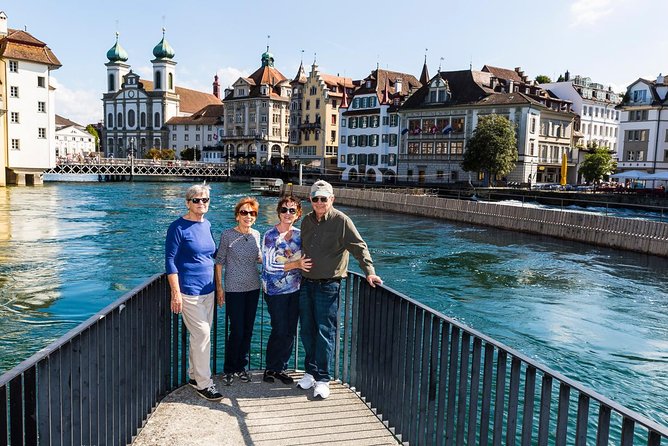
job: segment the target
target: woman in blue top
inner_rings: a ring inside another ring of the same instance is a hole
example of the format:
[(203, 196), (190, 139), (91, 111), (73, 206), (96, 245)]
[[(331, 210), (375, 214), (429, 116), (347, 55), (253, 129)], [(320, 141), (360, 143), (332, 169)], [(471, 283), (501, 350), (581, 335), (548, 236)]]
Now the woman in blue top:
[(165, 268), (171, 290), (171, 310), (176, 314), (181, 313), (189, 334), (189, 382), (203, 398), (213, 401), (219, 401), (223, 397), (217, 390), (211, 378), (210, 359), (210, 330), (213, 317), (214, 301), (214, 259), (216, 248), (209, 221), (204, 218), (204, 214), (208, 211), (210, 187), (205, 185), (193, 185), (186, 192), (186, 205), (189, 211), (170, 225), (167, 233), (165, 245)]
[(293, 384), (293, 379), (285, 373), (294, 343), (299, 312), (299, 294), (301, 279), (300, 270), (309, 271), (312, 262), (301, 255), (301, 241), (300, 230), (292, 226), (300, 217), (302, 213), (300, 200), (293, 196), (286, 196), (279, 200), (277, 208), (279, 223), (264, 234), (262, 245), (263, 270), (262, 279), (264, 294), (271, 320), (271, 332), (268, 340), (266, 354), (266, 367), (263, 378), (264, 382), (273, 382), (277, 379), (286, 384)]

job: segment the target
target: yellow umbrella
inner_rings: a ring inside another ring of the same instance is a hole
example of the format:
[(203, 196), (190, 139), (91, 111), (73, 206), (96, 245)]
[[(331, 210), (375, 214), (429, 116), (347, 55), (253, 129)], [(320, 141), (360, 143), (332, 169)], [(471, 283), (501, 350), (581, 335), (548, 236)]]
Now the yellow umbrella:
[(567, 184), (567, 179), (566, 181), (567, 175), (567, 157), (566, 152), (562, 152), (561, 176), (561, 180), (560, 184), (563, 186)]

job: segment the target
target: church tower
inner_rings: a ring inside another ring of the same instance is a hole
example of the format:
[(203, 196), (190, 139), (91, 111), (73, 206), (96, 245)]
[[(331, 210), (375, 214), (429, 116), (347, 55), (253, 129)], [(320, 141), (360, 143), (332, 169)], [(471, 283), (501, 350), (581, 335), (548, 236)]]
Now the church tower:
[(172, 60), (175, 55), (174, 51), (165, 39), (165, 30), (163, 27), (163, 36), (161, 41), (154, 47), (153, 52), (155, 59), (150, 62), (153, 64), (153, 83), (154, 91), (159, 92), (163, 92), (175, 93), (175, 67), (176, 63)]
[(127, 64), (128, 56), (127, 52), (123, 49), (119, 43), (119, 34), (117, 31), (116, 36), (116, 41), (112, 48), (108, 50), (107, 55), (109, 62), (105, 64), (107, 68), (107, 92), (110, 93), (120, 91), (125, 75), (130, 71), (130, 65)]

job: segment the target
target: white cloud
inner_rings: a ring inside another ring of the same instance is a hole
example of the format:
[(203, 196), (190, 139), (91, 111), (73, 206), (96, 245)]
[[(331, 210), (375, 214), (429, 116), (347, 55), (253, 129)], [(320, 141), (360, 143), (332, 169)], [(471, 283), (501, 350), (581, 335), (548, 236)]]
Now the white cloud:
[(242, 70), (237, 68), (231, 67), (226, 67), (224, 68), (219, 68), (216, 73), (219, 78), (219, 83), (222, 91), (229, 87), (240, 77), (244, 77), (248, 75)]
[(101, 98), (103, 93), (99, 90), (73, 90), (62, 84), (54, 77), (50, 77), (51, 84), (55, 89), (55, 113), (84, 126), (102, 120), (103, 108)]
[(590, 25), (594, 24), (604, 17), (610, 14), (613, 11), (612, 0), (576, 0), (570, 7), (572, 21), (571, 26)]

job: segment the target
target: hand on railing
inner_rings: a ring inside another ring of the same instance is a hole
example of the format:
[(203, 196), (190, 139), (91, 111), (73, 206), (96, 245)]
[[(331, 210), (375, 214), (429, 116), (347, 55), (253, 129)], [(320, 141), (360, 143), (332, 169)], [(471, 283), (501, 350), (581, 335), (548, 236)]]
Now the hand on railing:
[(383, 283), (382, 279), (378, 276), (374, 274), (371, 274), (367, 276), (366, 279), (370, 286), (375, 288), (376, 284), (381, 284)]

